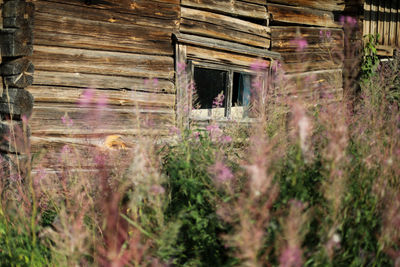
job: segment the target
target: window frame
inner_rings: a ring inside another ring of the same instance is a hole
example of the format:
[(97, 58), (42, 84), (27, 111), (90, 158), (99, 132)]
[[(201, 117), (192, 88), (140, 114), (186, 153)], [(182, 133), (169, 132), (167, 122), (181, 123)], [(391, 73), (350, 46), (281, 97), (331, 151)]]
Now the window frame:
[[(190, 76), (191, 82), (194, 82), (194, 68), (197, 67), (208, 69), (223, 71), (227, 71), (227, 85), (225, 99), (226, 97), (226, 107), (224, 107), (224, 117), (214, 117), (210, 114), (210, 110), (207, 117), (197, 117), (192, 115), (191, 111), (189, 115), (189, 119), (194, 120), (208, 120), (213, 119), (222, 120), (226, 120), (239, 119), (237, 118), (232, 118), (232, 105), (233, 107), (232, 99), (234, 83), (234, 73), (244, 74), (257, 76), (257, 72), (244, 67), (241, 67), (229, 65), (215, 63), (211, 63), (197, 60), (188, 60), (188, 64), (191, 71), (187, 74)], [(190, 102), (193, 109), (193, 100), (190, 98)], [(238, 120), (245, 119), (246, 120), (251, 118), (242, 118)]]
[[(208, 50), (221, 52), (227, 55), (232, 54), (233, 56), (236, 54), (245, 57), (270, 61), (269, 69), (271, 70), (273, 60), (281, 60), (282, 58), (279, 53), (268, 50), (211, 38), (180, 33), (173, 33), (172, 37), (174, 41), (175, 49), (174, 53), (175, 67), (176, 101), (176, 118), (178, 126), (189, 126), (191, 122), (211, 121), (226, 122), (231, 121), (232, 107), (233, 78), (235, 72), (249, 74), (256, 76), (257, 72), (250, 69), (251, 63), (240, 64), (231, 62), (229, 59), (208, 58), (200, 57), (194, 54), (189, 54), (189, 47), (200, 47)], [(229, 104), (226, 108), (227, 110), (223, 117), (215, 118), (211, 116), (203, 117), (195, 117), (191, 116), (191, 111), (193, 107), (192, 98), (188, 93), (188, 86), (192, 85), (194, 81), (194, 65), (201, 67), (210, 68), (224, 71), (228, 71), (228, 92)], [(247, 117), (234, 120), (247, 123), (255, 121), (255, 118)]]

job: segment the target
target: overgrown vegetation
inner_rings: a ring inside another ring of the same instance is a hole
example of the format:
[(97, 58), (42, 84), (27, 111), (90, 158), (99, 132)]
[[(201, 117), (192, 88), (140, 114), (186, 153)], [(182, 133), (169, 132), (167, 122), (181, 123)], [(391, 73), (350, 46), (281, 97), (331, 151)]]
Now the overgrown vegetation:
[[(138, 137), (137, 143), (128, 147), (119, 136), (120, 145), (91, 147), (84, 152), (67, 145), (61, 148), (57, 170), (42, 169), (25, 177), (13, 176), (0, 180), (0, 265), (5, 266), (249, 266), (386, 266), (400, 264), (400, 150), (399, 73), (400, 55), (396, 54), (393, 62), (377, 65), (371, 39), (367, 46), (368, 53), (363, 69), (366, 74), (360, 83), (361, 89), (357, 102), (332, 101), (333, 96), (323, 92), (310, 99), (290, 97), (310, 84), (287, 79), (278, 67), (272, 77), (264, 64), (256, 63), (253, 67), (258, 74), (253, 83), (253, 113), (257, 121), (250, 126), (230, 127), (223, 128), (214, 121), (204, 129), (170, 129), (175, 137), (160, 147), (151, 136)], [(84, 103), (92, 103), (91, 94), (87, 94)], [(67, 118), (63, 118), (66, 127), (72, 127)], [(269, 80), (265, 83), (258, 82), (265, 77)]]

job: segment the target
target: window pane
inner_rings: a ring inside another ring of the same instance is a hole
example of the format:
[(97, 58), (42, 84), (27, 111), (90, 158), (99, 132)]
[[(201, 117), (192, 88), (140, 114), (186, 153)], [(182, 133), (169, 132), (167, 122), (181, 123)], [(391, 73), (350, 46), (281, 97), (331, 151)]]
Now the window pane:
[[(195, 108), (204, 109), (209, 109), (213, 107), (213, 101), (222, 91), (224, 96), (226, 96), (227, 85), (227, 81), (228, 73), (225, 71), (196, 67), (194, 69), (194, 79), (197, 96), (196, 102), (194, 104)], [(224, 100), (221, 107), (226, 107), (226, 100)]]
[(232, 107), (239, 106), (248, 106), (250, 105), (251, 93), (251, 78), (252, 78), (250, 74), (240, 73), (234, 73), (233, 81), (232, 102)]

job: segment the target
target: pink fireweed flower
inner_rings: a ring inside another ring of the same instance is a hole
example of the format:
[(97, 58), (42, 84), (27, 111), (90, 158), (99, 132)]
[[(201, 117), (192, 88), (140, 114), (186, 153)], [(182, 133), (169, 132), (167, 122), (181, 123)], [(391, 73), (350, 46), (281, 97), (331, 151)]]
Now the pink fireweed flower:
[(92, 103), (92, 101), (94, 97), (94, 93), (95, 93), (93, 88), (88, 88), (84, 90), (84, 91), (80, 97), (78, 101), (78, 103), (81, 107), (85, 107)]
[(222, 131), (217, 124), (211, 124), (206, 127), (206, 129), (208, 132), (211, 139), (211, 140), (215, 140), (217, 138), (221, 136), (222, 132)]
[(266, 61), (264, 60), (259, 60), (261, 59), (254, 61), (250, 66), (251, 70), (255, 71), (259, 71), (266, 70), (268, 67), (268, 65)]
[(194, 132), (193, 132), (192, 136), (196, 141), (200, 139), (200, 132), (196, 132), (198, 131)]
[(71, 127), (73, 124), (73, 120), (70, 118), (69, 117), (67, 113), (65, 115), (61, 117), (61, 120), (63, 124), (69, 127)]
[(329, 39), (330, 39), (332, 35), (331, 31), (327, 31), (326, 33), (326, 37)]
[(25, 115), (24, 115), (21, 117), (23, 124), (27, 124), (28, 122), (28, 117)]
[(213, 103), (213, 108), (218, 108), (223, 106), (224, 101), (225, 97), (223, 91), (221, 92), (217, 95), (218, 96), (214, 98)]
[(180, 129), (174, 126), (172, 126), (169, 130), (170, 135), (180, 135), (181, 133)]
[(339, 21), (341, 25), (344, 25), (346, 20), (346, 16), (340, 16), (340, 17)]
[(155, 195), (161, 195), (165, 193), (165, 191), (164, 187), (163, 187), (160, 185), (153, 185), (152, 187), (151, 185), (150, 192), (153, 193)]
[(304, 51), (308, 46), (308, 43), (304, 38), (298, 37), (296, 38), (290, 42), (297, 47), (296, 50), (298, 52)]
[(357, 20), (354, 18), (350, 16), (341, 16), (339, 21), (341, 25), (345, 26), (346, 25), (352, 28), (356, 26), (357, 24)]
[(15, 182), (21, 182), (23, 180), (21, 175), (19, 174), (10, 174), (9, 177), (10, 181)]
[(217, 182), (222, 183), (224, 183), (233, 179), (233, 174), (229, 168), (222, 162), (221, 161), (217, 161), (214, 165), (209, 168), (210, 173), (214, 175)]
[(177, 65), (177, 69), (178, 73), (184, 73), (186, 68), (186, 64), (181, 62), (182, 63), (178, 63)]
[(232, 138), (231, 137), (227, 135), (224, 135), (220, 137), (220, 142), (223, 144), (231, 143), (232, 142)]
[(296, 246), (293, 247), (289, 246), (283, 250), (283, 251), (279, 259), (280, 265), (280, 267), (301, 267), (302, 265), (302, 252), (300, 248)]
[(304, 115), (304, 116), (301, 117), (298, 122), (299, 132), (300, 144), (301, 148), (304, 153), (307, 152), (308, 148), (307, 143), (307, 139), (311, 130), (311, 123), (308, 117)]
[(320, 38), (321, 39), (325, 39), (325, 38), (329, 40), (330, 40), (331, 36), (332, 36), (332, 32), (328, 30), (326, 31), (320, 30), (319, 34)]
[(71, 149), (68, 145), (64, 145), (61, 151), (61, 154), (65, 155), (71, 153)]
[(357, 23), (357, 20), (354, 18), (350, 16), (347, 16), (346, 21), (351, 27), (355, 27)]
[(47, 176), (47, 173), (45, 169), (41, 167), (38, 171), (37, 174), (37, 178), (39, 181), (43, 179)]
[(154, 87), (158, 87), (156, 86), (160, 83), (159, 82), (157, 78), (152, 78), (154, 79), (145, 79), (144, 81), (144, 85), (147, 86)]
[(157, 124), (153, 121), (155, 120), (147, 119), (146, 119), (143, 124), (145, 127), (154, 128), (156, 125)]
[(280, 61), (276, 61), (274, 65), (273, 63), (271, 67), (274, 72), (277, 72), (280, 68), (281, 70), (282, 65)]
[(97, 102), (97, 107), (100, 109), (102, 109), (106, 107), (108, 102), (108, 99), (106, 95), (102, 94), (100, 95), (99, 96), (96, 102)]
[(98, 168), (101, 168), (105, 166), (107, 161), (107, 158), (105, 153), (100, 153), (102, 152), (98, 153), (94, 156), (94, 162)]

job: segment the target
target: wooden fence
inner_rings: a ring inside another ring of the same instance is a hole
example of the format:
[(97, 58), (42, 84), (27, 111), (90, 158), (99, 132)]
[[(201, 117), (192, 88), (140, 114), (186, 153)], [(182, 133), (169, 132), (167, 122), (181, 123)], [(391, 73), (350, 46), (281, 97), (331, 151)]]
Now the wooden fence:
[(364, 4), (364, 24), (363, 29), (364, 35), (371, 34), (375, 35), (379, 34), (379, 40), (378, 38), (379, 47), (378, 45), (379, 54), (391, 56), (393, 53), (393, 49), (400, 46), (400, 0), (366, 0)]

